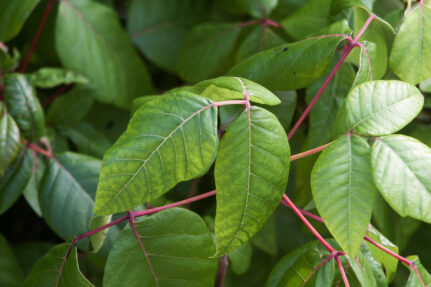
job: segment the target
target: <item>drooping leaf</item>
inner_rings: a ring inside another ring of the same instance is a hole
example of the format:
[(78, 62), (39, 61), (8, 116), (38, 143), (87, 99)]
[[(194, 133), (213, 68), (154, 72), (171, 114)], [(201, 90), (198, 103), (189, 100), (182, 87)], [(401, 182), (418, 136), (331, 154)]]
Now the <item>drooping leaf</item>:
[(20, 146), (20, 135), (18, 127), (16, 123), (12, 117), (8, 114), (7, 114), (5, 108), (3, 111), (3, 105), (0, 101), (0, 176), (2, 176), (7, 168), (16, 157), (19, 152)]
[(83, 120), (90, 110), (93, 104), (94, 100), (94, 90), (87, 86), (82, 85), (78, 85), (69, 92), (56, 99), (50, 106), (47, 113), (46, 121), (58, 125), (72, 125), (77, 123)]
[(193, 83), (224, 73), (230, 66), (229, 64), (233, 56), (232, 54), (236, 44), (241, 29), (240, 25), (232, 24), (216, 23), (218, 24), (203, 24), (195, 27), (186, 37), (180, 52), (177, 68), (180, 76), (188, 82)]
[(127, 35), (123, 30), (114, 11), (108, 7), (95, 1), (77, 0), (66, 0), (60, 2), (56, 23), (56, 48), (62, 63), (67, 68), (80, 72), (91, 82), (95, 89), (95, 97), (101, 102), (113, 104), (119, 107), (129, 108), (133, 98), (149, 93), (152, 89), (148, 73)]
[[(43, 176), (45, 170), (45, 166), (44, 162), (38, 157), (32, 159), (38, 161), (33, 164), (32, 173), (31, 171), (31, 176), (23, 192), (23, 196), (34, 212), (40, 217), (42, 217), (42, 213), (39, 202), (39, 184)], [(34, 152), (33, 155), (34, 157)]]
[(381, 80), (366, 82), (355, 87), (351, 90), (342, 109), (337, 117), (337, 133), (344, 133), (350, 130), (358, 134), (376, 136), (391, 134), (399, 130), (405, 126), (416, 117), (422, 108), (424, 99), (420, 91), (415, 87), (407, 83), (399, 81), (386, 81)]
[(193, 91), (214, 101), (237, 100), (244, 100), (244, 89), (246, 89), (251, 102), (273, 106), (281, 103), (280, 99), (269, 90), (266, 88), (245, 78), (235, 77), (224, 76), (203, 81), (193, 86)]
[(385, 199), (393, 209), (402, 216), (409, 216), (426, 222), (431, 223), (431, 178), (429, 175), (429, 166), (431, 166), (431, 149), (427, 146), (415, 139), (401, 135), (392, 135), (383, 138), (375, 142), (372, 147), (371, 160), (374, 182), (376, 186)]
[(19, 197), (24, 190), (31, 176), (31, 171), (33, 162), (33, 158), (32, 153), (28, 150), (22, 149), (10, 166), (0, 178), (0, 214), (4, 213), (8, 209), (12, 206)]
[(252, 246), (247, 242), (246, 243), (237, 249), (228, 254), (229, 262), (229, 266), (235, 274), (236, 274), (240, 275), (245, 273), (249, 269), (251, 261), (253, 250)]
[(285, 191), (290, 162), (290, 150), (285, 131), (273, 114), (259, 107), (251, 107), (250, 113), (243, 111), (234, 122), (230, 124), (221, 141), (215, 165), (215, 180), (217, 192), (217, 205), (215, 227), (215, 232), (217, 244), (217, 255), (222, 255), (231, 252), (248, 240), (258, 231), (272, 214), (279, 203), (282, 195)]
[[(101, 231), (94, 234), (90, 236), (90, 248), (91, 252), (96, 253), (101, 249), (104, 243), (104, 242), (107, 235), (108, 229), (105, 229)], [(90, 221), (89, 224), (89, 230), (93, 230), (98, 228), (110, 222), (112, 217), (111, 215), (106, 215), (108, 216), (93, 216)]]
[(64, 257), (69, 246), (68, 242), (55, 246), (44, 256), (35, 263), (30, 273), (26, 278), (22, 286), (23, 287), (44, 287), (48, 286), (75, 287), (91, 287), (93, 286), (80, 271), (79, 269), (77, 257), (77, 251), (76, 247), (73, 247), (66, 262), (62, 271), (62, 274), (57, 284), (59, 273)]
[(145, 252), (137, 242), (136, 235), (130, 227), (126, 227), (119, 236), (109, 255), (105, 269), (104, 286), (173, 286), (213, 286), (217, 267), (217, 259), (209, 258), (214, 252), (214, 244), (210, 233), (205, 223), (197, 214), (185, 209), (175, 208), (160, 212), (135, 223), (137, 231), (142, 241)]
[[(410, 256), (406, 258), (412, 261), (414, 261), (419, 273), (420, 274), (424, 284), (427, 284), (424, 286), (429, 286), (430, 283), (431, 285), (431, 277), (430, 273), (426, 270), (419, 260), (418, 256)], [(410, 274), (406, 287), (411, 287), (422, 286), (422, 284), (418, 276), (414, 270), (410, 270)]]
[(5, 77), (5, 98), (9, 113), (14, 117), (20, 129), (27, 138), (34, 141), (38, 140), (45, 132), (45, 118), (43, 110), (36, 95), (36, 91), (32, 82), (32, 80), (22, 74), (10, 74)]
[(334, 259), (328, 260), (314, 275), (313, 272), (330, 254), (319, 241), (313, 241), (298, 248), (281, 259), (273, 269), (266, 284), (267, 287), (280, 287), (284, 286), (295, 287), (328, 286), (332, 286), (335, 273), (335, 268)]
[(431, 28), (431, 7), (424, 5), (422, 9), (419, 4), (416, 7), (408, 11), (395, 38), (393, 48), (390, 57), (390, 67), (396, 75), (400, 77), (404, 81), (406, 81), (414, 85), (430, 77), (431, 77), (431, 35), (429, 32)]
[(34, 73), (32, 75), (33, 82), (36, 87), (43, 88), (52, 88), (60, 85), (67, 84), (73, 84), (71, 83), (80, 84), (88, 84), (88, 79), (83, 76), (75, 71), (59, 68), (50, 67), (46, 67), (38, 70)]
[(176, 72), (176, 66), (182, 43), (188, 31), (206, 18), (206, 13), (210, 8), (209, 2), (205, 0), (187, 0), (183, 1), (171, 0), (160, 0), (156, 1), (140, 0), (134, 0), (129, 4), (127, 29), (134, 42), (142, 52), (152, 61), (160, 67), (171, 72)]
[(24, 276), (22, 271), (13, 252), (10, 247), (5, 237), (0, 233), (0, 285), (6, 287), (10, 287), (21, 286), (22, 281)]
[(336, 36), (332, 37), (317, 37), (294, 43), (278, 46), (259, 53), (253, 56), (248, 58), (234, 66), (228, 73), (230, 75), (243, 77), (260, 84), (271, 90), (293, 90), (302, 88), (312, 83), (321, 77), (326, 71), (331, 61), (337, 46), (345, 37), (341, 36)]
[(347, 135), (341, 137), (325, 149), (320, 155), (313, 168), (311, 176), (311, 185), (314, 201), (319, 212), (329, 230), (344, 250), (348, 255), (354, 257), (359, 249), (366, 231), (371, 219), (376, 190), (372, 180), (371, 168), (369, 160), (370, 152), (370, 148), (365, 139), (355, 135)]
[(354, 81), (353, 86), (356, 86), (360, 84), (368, 81), (372, 81), (374, 78), (373, 73), (374, 69), (373, 69), (376, 65), (380, 65), (376, 62), (380, 60), (377, 56), (377, 52), (375, 43), (369, 42), (362, 42), (363, 48), (361, 48), (361, 52), (359, 58), (359, 65), (357, 73)]
[(40, 0), (23, 0), (19, 1), (0, 1), (0, 42), (6, 42), (15, 37), (20, 31), (25, 21), (31, 12)]
[(218, 141), (217, 136), (217, 108), (212, 106), (210, 100), (184, 91), (182, 96), (167, 96), (150, 102), (135, 112), (127, 130), (114, 145), (106, 153), (104, 157), (97, 194), (95, 212), (99, 215), (107, 215), (118, 212), (132, 209), (142, 203), (158, 198), (179, 182), (191, 179), (204, 174), (209, 168), (213, 161)]

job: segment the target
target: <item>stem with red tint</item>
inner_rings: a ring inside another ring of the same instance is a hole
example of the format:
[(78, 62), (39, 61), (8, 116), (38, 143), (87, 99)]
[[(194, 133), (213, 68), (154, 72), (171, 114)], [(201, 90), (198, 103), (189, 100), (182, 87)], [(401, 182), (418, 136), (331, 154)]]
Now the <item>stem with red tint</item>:
[(350, 287), (349, 281), (348, 280), (343, 266), (339, 257), (340, 256), (336, 256), (335, 258), (338, 266), (340, 270), (341, 274), (344, 284), (346, 287)]
[(326, 144), (306, 151), (301, 153), (290, 156), (290, 161), (292, 161), (308, 156), (319, 152), (323, 150), (328, 146), (334, 142), (330, 142)]
[(42, 104), (42, 105), (44, 108), (54, 101), (54, 100), (68, 90), (73, 84), (69, 84), (65, 85), (56, 90), (53, 95), (46, 99)]
[(34, 144), (30, 143), (23, 139), (20, 141), (27, 146), (29, 148), (38, 153), (42, 154), (47, 157), (49, 158), (53, 158), (53, 155), (49, 152), (45, 150)]
[(41, 34), (45, 25), (45, 23), (48, 17), (55, 0), (49, 0), (40, 23), (37, 30), (25, 59), (22, 66), (20, 70), (21, 74), (25, 72), (29, 63), (31, 57), (37, 44)]

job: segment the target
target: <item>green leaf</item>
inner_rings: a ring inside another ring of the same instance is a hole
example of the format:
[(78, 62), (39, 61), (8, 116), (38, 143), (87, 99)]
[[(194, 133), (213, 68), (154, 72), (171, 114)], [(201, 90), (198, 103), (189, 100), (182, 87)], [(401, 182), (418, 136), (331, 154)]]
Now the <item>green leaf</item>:
[[(39, 194), (39, 201), (43, 216), (46, 222), (56, 234), (66, 240), (82, 233), (87, 232), (90, 220), (93, 217), (94, 199), (100, 168), (100, 160), (87, 156), (68, 152), (55, 158), (50, 159), (46, 167), (45, 174), (40, 185)], [(86, 238), (77, 243), (79, 247), (85, 250), (89, 250), (89, 240)]]
[(127, 35), (122, 28), (115, 12), (106, 6), (93, 1), (79, 0), (67, 0), (60, 3), (56, 23), (56, 47), (63, 66), (79, 72), (89, 79), (95, 89), (95, 97), (101, 102), (113, 104), (119, 107), (128, 108), (134, 98), (153, 91), (148, 73)]
[(277, 35), (271, 28), (267, 27), (264, 28), (262, 24), (252, 28), (251, 32), (247, 36), (240, 44), (236, 53), (235, 62), (239, 62), (259, 52), (285, 43), (286, 42)]
[(6, 171), (3, 176), (0, 177), (0, 214), (2, 214), (12, 206), (19, 197), (25, 188), (29, 180), (30, 180), (33, 160), (32, 152), (26, 149), (22, 149), (18, 156), (14, 160)]
[(58, 125), (72, 125), (77, 123), (83, 120), (90, 110), (93, 104), (94, 100), (94, 96), (95, 91), (91, 88), (87, 86), (82, 85), (78, 85), (71, 90), (55, 100), (50, 106), (47, 113), (46, 121)]
[(17, 69), (19, 65), (20, 61), (20, 55), (21, 57), (19, 50), (15, 48), (12, 49), (12, 53), (8, 53), (7, 49), (0, 48), (0, 69), (3, 73), (3, 71), (8, 71)]
[(333, 37), (321, 37), (313, 38), (302, 41), (275, 47), (259, 53), (237, 64), (228, 73), (229, 75), (240, 76), (260, 84), (271, 90), (293, 90), (302, 88), (312, 83), (320, 78), (326, 71), (330, 64), (336, 48), (345, 37), (341, 36), (335, 36)]
[(431, 76), (431, 35), (429, 32), (431, 28), (431, 7), (424, 5), (422, 9), (419, 4), (414, 8), (407, 12), (395, 38), (393, 48), (390, 57), (390, 67), (397, 76), (401, 79), (415, 85), (420, 82)]
[(381, 80), (366, 82), (355, 87), (351, 90), (347, 98), (344, 106), (340, 111), (337, 117), (337, 132), (344, 133), (351, 129), (356, 134), (376, 136), (391, 134), (403, 128), (411, 121), (415, 118), (422, 108), (424, 99), (420, 91), (415, 87), (407, 83), (399, 81), (386, 81)]
[(260, 231), (253, 236), (250, 241), (252, 245), (264, 252), (272, 256), (277, 256), (278, 248), (277, 242), (277, 238), (276, 221), (274, 216), (271, 216), (266, 222)]
[(280, 99), (269, 90), (262, 86), (247, 79), (243, 78), (226, 76), (225, 76), (203, 81), (193, 86), (193, 90), (197, 93), (214, 101), (237, 100), (244, 100), (244, 88), (247, 90), (249, 98), (251, 102), (273, 106), (281, 103)]
[(77, 146), (80, 153), (84, 153), (93, 156), (97, 157), (102, 158), (104, 154), (109, 148), (111, 145), (110, 141), (100, 132), (93, 127), (92, 125), (85, 122), (79, 122), (79, 123), (66, 127), (61, 127), (61, 133), (66, 136)]
[[(33, 164), (33, 169), (31, 173), (31, 176), (23, 192), (24, 197), (27, 202), (36, 214), (40, 217), (42, 217), (42, 213), (39, 202), (39, 185), (42, 179), (45, 170), (45, 166), (44, 161), (41, 160), (37, 157), (32, 159), (38, 161)], [(35, 167), (36, 169), (36, 174), (35, 171)]]
[[(109, 229), (105, 229), (101, 231), (94, 234), (90, 236), (90, 248), (91, 252), (96, 253), (101, 249), (103, 245)], [(93, 230), (98, 228), (110, 222), (112, 217), (113, 216), (110, 215), (106, 216), (93, 216), (90, 221), (89, 224), (89, 230)]]
[(308, 35), (313, 33), (316, 31), (316, 27), (322, 28), (328, 26), (330, 23), (330, 12), (331, 0), (312, 0), (309, 1), (299, 9), (291, 15), (281, 22), (283, 27), (287, 33), (297, 40), (304, 39)]
[(19, 264), (23, 270), (26, 277), (30, 273), (31, 269), (38, 259), (44, 256), (54, 245), (54, 243), (43, 241), (25, 241), (14, 245), (14, 251), (16, 255)]
[(6, 287), (22, 286), (21, 285), (23, 278), (23, 273), (14, 254), (11, 249), (5, 237), (0, 233), (0, 285)]
[(271, 12), (277, 5), (279, 1), (277, 0), (220, 0), (222, 7), (230, 13), (237, 14), (248, 14), (253, 17), (258, 18), (264, 18), (268, 16)]
[(382, 59), (378, 59), (377, 54), (376, 45), (371, 42), (363, 42), (359, 59), (359, 65), (358, 69), (353, 85), (353, 87), (365, 82), (373, 80), (373, 76), (374, 66), (382, 64), (377, 62)]
[(25, 21), (28, 17), (33, 9), (38, 4), (39, 0), (23, 0), (19, 1), (0, 1), (0, 42), (6, 42), (15, 37), (20, 31)]
[(106, 264), (104, 278), (104, 286), (164, 286), (213, 286), (217, 267), (217, 260), (209, 257), (214, 253), (214, 244), (210, 233), (205, 223), (197, 214), (185, 209), (174, 208), (160, 212), (135, 223), (137, 231), (142, 240), (145, 251), (142, 250), (133, 231), (129, 226), (124, 229), (116, 241), (110, 253)]
[(95, 212), (99, 215), (107, 215), (132, 209), (142, 203), (158, 198), (179, 182), (195, 178), (206, 173), (213, 161), (218, 143), (217, 134), (217, 108), (211, 105), (211, 100), (186, 92), (181, 96), (168, 96), (149, 102), (136, 111), (131, 120), (127, 130), (107, 152), (104, 157), (97, 194)]
[(296, 91), (279, 91), (275, 93), (282, 103), (278, 105), (266, 107), (266, 109), (275, 115), (278, 119), (285, 130), (288, 130), (289, 128), (295, 112), (297, 100), (297, 96)]
[(361, 250), (362, 256), (364, 256), (371, 270), (377, 286), (380, 287), (387, 287), (388, 285), (387, 279), (382, 267), (382, 264), (376, 260), (373, 256), (372, 252), (369, 250), (368, 245), (361, 245)]
[(80, 271), (79, 269), (77, 257), (77, 251), (76, 247), (73, 247), (65, 264), (58, 285), (57, 284), (58, 275), (69, 245), (68, 242), (55, 246), (44, 256), (35, 263), (30, 273), (26, 278), (22, 286), (25, 287), (43, 287), (50, 286), (73, 287), (89, 287), (93, 286)]
[[(367, 246), (371, 253), (374, 258), (383, 265), (385, 271), (386, 277), (388, 282), (390, 282), (394, 279), (398, 264), (398, 260), (394, 257), (373, 245), (370, 242), (366, 241)], [(373, 240), (382, 245), (388, 249), (398, 254), (398, 247), (396, 246), (385, 237), (376, 229), (372, 226), (369, 226), (367, 230), (367, 235)]]
[(175, 0), (160, 0), (156, 1), (140, 0), (134, 0), (129, 3), (127, 29), (129, 34), (142, 53), (158, 66), (171, 72), (176, 72), (176, 68), (181, 46), (188, 31), (197, 24), (205, 20), (210, 5), (208, 1), (196, 0), (184, 0), (180, 2)]
[(429, 79), (426, 79), (419, 84), (420, 90), (427, 93), (431, 93), (431, 78), (427, 78)]
[(248, 240), (261, 229), (265, 222), (272, 214), (279, 203), (282, 195), (285, 191), (290, 162), (290, 149), (284, 129), (273, 114), (259, 107), (251, 107), (250, 115), (245, 109), (236, 120), (230, 124), (220, 143), (215, 166), (215, 180), (217, 192), (217, 204), (215, 226), (215, 232), (217, 244), (217, 256), (231, 252)]
[(247, 242), (246, 243), (237, 249), (228, 254), (229, 261), (229, 265), (232, 271), (236, 274), (240, 275), (246, 273), (250, 266), (253, 250), (252, 246)]
[(213, 24), (210, 23), (197, 26), (189, 32), (184, 41), (179, 57), (177, 68), (180, 76), (188, 82), (194, 83), (208, 78), (214, 76), (222, 74), (229, 68), (234, 49), (241, 29), (240, 25), (220, 23)]
[(362, 252), (359, 252), (356, 258), (352, 258), (348, 256), (346, 256), (349, 265), (356, 277), (361, 287), (376, 287), (381, 285), (377, 285), (376, 281), (374, 277), (373, 271), (368, 260), (366, 258)]
[(431, 223), (431, 178), (429, 175), (429, 168), (431, 165), (431, 149), (427, 146), (415, 139), (401, 135), (392, 135), (381, 139), (375, 142), (372, 148), (371, 160), (374, 182), (378, 189), (385, 199), (394, 210), (402, 216), (409, 216), (426, 222)]
[(17, 125), (13, 118), (8, 114), (7, 115), (6, 110), (2, 111), (3, 106), (0, 102), (0, 176), (2, 176), (7, 168), (17, 156), (19, 152), (21, 144), (20, 141), (20, 133)]
[(372, 182), (371, 168), (369, 162), (370, 148), (365, 139), (355, 135), (347, 135), (341, 137), (325, 149), (320, 155), (313, 168), (311, 176), (311, 185), (314, 201), (319, 212), (329, 230), (347, 254), (353, 257), (357, 254), (361, 245), (364, 236), (371, 219), (376, 190)]
[(45, 118), (43, 110), (36, 95), (36, 91), (32, 82), (33, 81), (22, 74), (10, 74), (5, 77), (5, 98), (9, 113), (14, 117), (20, 129), (27, 138), (33, 141), (36, 141), (45, 134)]
[(329, 253), (321, 243), (317, 241), (313, 241), (298, 248), (281, 259), (273, 269), (266, 284), (266, 287), (280, 287), (287, 286), (291, 287), (332, 286), (335, 273), (335, 261), (332, 259), (328, 261), (313, 275), (314, 270), (330, 255)]
[(71, 83), (80, 84), (88, 84), (88, 79), (78, 73), (74, 71), (61, 68), (50, 67), (46, 67), (38, 70), (34, 73), (32, 75), (33, 82), (36, 87), (43, 88), (52, 88), (60, 85), (67, 84), (73, 84)]
[[(423, 281), (426, 286), (430, 286), (428, 285), (431, 284), (431, 276), (421, 263), (418, 257), (416, 256), (410, 256), (406, 258), (412, 261), (414, 261), (419, 273), (420, 274)], [(419, 278), (413, 268), (410, 272), (410, 274), (406, 287), (411, 287), (422, 286), (422, 283), (421, 283)]]

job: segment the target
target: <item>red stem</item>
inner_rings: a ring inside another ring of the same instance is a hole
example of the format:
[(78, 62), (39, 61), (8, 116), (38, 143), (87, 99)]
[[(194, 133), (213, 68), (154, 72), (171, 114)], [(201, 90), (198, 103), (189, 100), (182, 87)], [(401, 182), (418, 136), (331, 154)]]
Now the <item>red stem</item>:
[(343, 281), (345, 286), (348, 287), (350, 286), (349, 283), (348, 279), (345, 272), (344, 268), (339, 257), (337, 257), (339, 256), (335, 257), (337, 264), (340, 270)]
[(64, 85), (55, 91), (54, 94), (45, 100), (42, 105), (44, 108), (50, 104), (58, 97), (68, 90), (73, 84), (66, 84), (68, 85)]
[(291, 139), (299, 127), (305, 119), (309, 113), (311, 109), (315, 104), (328, 85), (339, 69), (341, 65), (350, 53), (353, 48), (358, 46), (357, 42), (362, 35), (375, 17), (377, 17), (372, 13), (358, 33), (352, 42), (351, 40), (349, 45), (336, 65), (327, 78), (324, 83), (303, 113), (295, 124), (291, 131), (289, 132), (288, 137), (289, 141)]
[(23, 139), (20, 141), (27, 146), (29, 148), (36, 152), (44, 155), (49, 158), (53, 158), (53, 155), (49, 152), (45, 150), (34, 144), (30, 143)]
[(312, 149), (306, 151), (298, 154), (292, 155), (290, 157), (290, 161), (292, 161), (308, 156), (319, 152), (323, 150), (333, 142), (330, 142), (326, 144)]
[(37, 44), (41, 34), (45, 25), (45, 23), (48, 17), (55, 0), (50, 0), (47, 5), (40, 23), (37, 30), (25, 59), (22, 66), (20, 70), (21, 73), (25, 73), (31, 57)]

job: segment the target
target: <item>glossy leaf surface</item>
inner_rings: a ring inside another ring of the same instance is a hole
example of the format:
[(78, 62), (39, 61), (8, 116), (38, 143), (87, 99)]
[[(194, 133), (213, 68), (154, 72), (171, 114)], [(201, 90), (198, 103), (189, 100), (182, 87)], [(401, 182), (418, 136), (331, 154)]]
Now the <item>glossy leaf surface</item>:
[(0, 176), (2, 176), (7, 167), (8, 167), (18, 154), (20, 147), (20, 133), (17, 125), (13, 118), (4, 111), (3, 113), (0, 106)]
[(243, 111), (234, 122), (230, 124), (220, 143), (215, 168), (215, 180), (217, 192), (217, 204), (215, 230), (217, 245), (217, 255), (222, 255), (233, 251), (253, 236), (273, 213), (285, 191), (290, 162), (290, 150), (284, 130), (274, 115), (260, 107), (252, 107), (250, 113)]
[(135, 112), (127, 130), (107, 152), (104, 157), (97, 194), (95, 212), (99, 215), (107, 215), (118, 212), (132, 209), (142, 203), (158, 198), (179, 182), (197, 177), (205, 173), (213, 162), (218, 141), (217, 136), (217, 108), (211, 106), (211, 101), (193, 94), (184, 92), (183, 96), (169, 96), (148, 103)]

